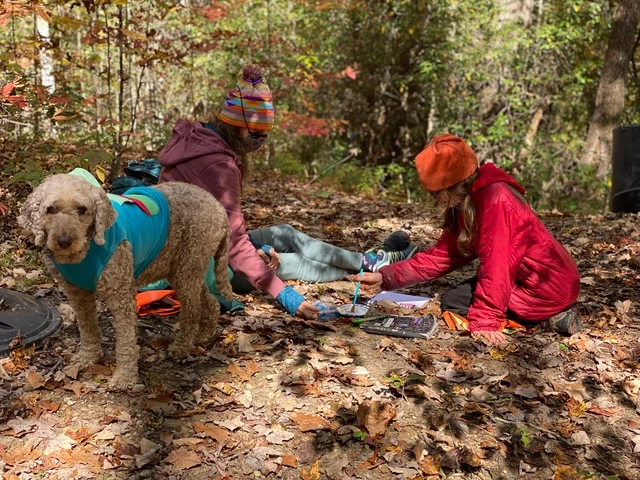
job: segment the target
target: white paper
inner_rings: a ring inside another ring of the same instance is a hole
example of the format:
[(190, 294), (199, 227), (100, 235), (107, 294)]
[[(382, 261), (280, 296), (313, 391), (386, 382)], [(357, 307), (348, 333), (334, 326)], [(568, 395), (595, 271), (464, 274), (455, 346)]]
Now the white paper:
[(382, 291), (370, 301), (373, 302), (384, 300), (390, 301), (396, 303), (402, 307), (410, 308), (415, 307), (419, 308), (425, 305), (428, 301), (432, 300), (432, 297), (425, 297), (408, 295), (390, 291)]

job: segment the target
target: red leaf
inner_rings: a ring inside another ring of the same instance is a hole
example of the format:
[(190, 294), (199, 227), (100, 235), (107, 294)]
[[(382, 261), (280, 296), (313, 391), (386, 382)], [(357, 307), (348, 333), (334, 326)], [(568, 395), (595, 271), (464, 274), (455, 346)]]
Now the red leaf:
[(353, 80), (355, 80), (357, 75), (357, 71), (354, 70), (351, 66), (347, 66), (343, 71), (343, 75)]
[(24, 95), (10, 95), (5, 97), (8, 102), (15, 104), (22, 108), (26, 107), (27, 103), (24, 101), (25, 99)]
[(3, 88), (2, 90), (2, 94), (4, 97), (8, 97), (13, 90), (15, 86), (16, 85), (12, 82), (8, 82)]
[(70, 99), (65, 97), (50, 97), (49, 102), (49, 103), (54, 104), (65, 104), (70, 102)]
[(39, 85), (36, 88), (36, 93), (38, 97), (41, 101), (45, 101), (47, 98), (47, 94), (43, 86)]
[(610, 410), (597, 407), (594, 406), (587, 409), (588, 412), (594, 414), (600, 415), (608, 417), (615, 415), (617, 412), (617, 410)]
[(56, 115), (50, 118), (53, 120), (60, 121), (67, 121), (72, 119), (76, 117), (76, 115), (67, 116), (63, 115)]

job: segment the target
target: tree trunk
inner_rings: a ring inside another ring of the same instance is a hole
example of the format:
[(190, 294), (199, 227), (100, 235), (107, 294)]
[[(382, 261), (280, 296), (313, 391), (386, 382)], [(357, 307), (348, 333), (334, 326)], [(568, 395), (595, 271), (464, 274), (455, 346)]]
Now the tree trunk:
[(54, 62), (53, 57), (48, 50), (51, 40), (49, 24), (41, 15), (36, 15), (36, 26), (40, 41), (39, 52), (40, 67), (41, 81), (42, 85), (49, 94), (53, 94), (56, 88), (54, 74)]
[(597, 178), (604, 178), (609, 171), (612, 142), (612, 131), (619, 125), (624, 109), (627, 77), (632, 56), (634, 44), (640, 20), (640, 3), (636, 0), (620, 0), (616, 10), (607, 50), (605, 54), (600, 81), (596, 96), (595, 107), (589, 128), (582, 156), (580, 161), (583, 165), (595, 166)]
[[(498, 31), (511, 24), (522, 21), (522, 25), (527, 28), (531, 25), (533, 16), (533, 8), (534, 4), (533, 0), (493, 0), (497, 10)], [(501, 93), (500, 88), (505, 78), (500, 76), (496, 73), (480, 91), (478, 95), (479, 108), (478, 109), (478, 116), (483, 119), (489, 117), (497, 109)], [(497, 37), (486, 48), (490, 50), (499, 49), (505, 37)], [(505, 71), (508, 76), (512, 76), (513, 70), (503, 70), (495, 66), (495, 72)]]
[[(54, 61), (53, 56), (48, 49), (51, 45), (51, 37), (48, 16), (44, 11), (36, 8), (35, 17), (35, 26), (39, 39), (39, 62), (38, 62), (41, 84), (48, 94), (51, 95), (55, 92), (56, 88), (54, 73)], [(57, 134), (57, 130), (54, 124), (45, 116), (42, 122), (42, 129), (46, 138), (54, 138)], [(36, 114), (34, 123), (36, 126), (34, 133), (38, 133), (40, 123), (38, 114)]]
[(524, 26), (527, 27), (531, 25), (533, 17), (534, 1), (532, 0), (495, 0), (499, 10), (498, 19), (499, 24), (502, 25), (517, 20), (522, 21)]

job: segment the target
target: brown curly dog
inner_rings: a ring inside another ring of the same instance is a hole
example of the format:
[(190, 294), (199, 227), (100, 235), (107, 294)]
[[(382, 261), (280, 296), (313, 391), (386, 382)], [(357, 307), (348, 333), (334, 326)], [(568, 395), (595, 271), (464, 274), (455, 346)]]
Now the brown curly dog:
[[(216, 279), (219, 291), (224, 297), (231, 298), (232, 292), (227, 273), (229, 233), (228, 218), (224, 209), (213, 196), (196, 186), (175, 182), (137, 190), (161, 192), (159, 205), (165, 205), (164, 233), (167, 239), (163, 246), (157, 238), (145, 238), (154, 235), (143, 223), (151, 212), (145, 211), (142, 222), (134, 221), (128, 237), (111, 240), (127, 213), (117, 209), (103, 190), (80, 176), (68, 174), (50, 176), (30, 194), (22, 207), (18, 222), (38, 246), (42, 246), (45, 263), (67, 296), (77, 318), (81, 345), (73, 361), (83, 367), (96, 362), (102, 355), (101, 336), (96, 307), (96, 299), (103, 300), (112, 313), (116, 339), (116, 368), (108, 386), (115, 389), (126, 388), (138, 383), (138, 349), (136, 337), (136, 293), (139, 286), (166, 278), (181, 301), (180, 330), (169, 352), (174, 357), (184, 357), (197, 342), (210, 340), (215, 333), (220, 309), (219, 303), (209, 292), (204, 280), (210, 259), (214, 258)], [(136, 259), (140, 237), (143, 244), (156, 244), (156, 256), (148, 259), (142, 270)], [(87, 263), (95, 273), (94, 287), (83, 284), (92, 274), (75, 275), (81, 280), (70, 279), (65, 269), (84, 268)], [(110, 240), (114, 244), (112, 253), (104, 253)], [(133, 209), (146, 210), (133, 201)]]

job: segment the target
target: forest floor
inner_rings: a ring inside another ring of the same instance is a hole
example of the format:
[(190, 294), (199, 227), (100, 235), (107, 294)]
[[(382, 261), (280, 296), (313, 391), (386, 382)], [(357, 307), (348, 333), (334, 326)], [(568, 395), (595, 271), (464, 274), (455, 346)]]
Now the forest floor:
[[(67, 300), (45, 272), (37, 254), (17, 238), (16, 211), (30, 189), (22, 183), (0, 189), (0, 200), (9, 210), (0, 220), (0, 287), (23, 291), (56, 305), (64, 317), (61, 330), (36, 349), (20, 349), (0, 361), (0, 471), (5, 479), (279, 479), (534, 479), (640, 479), (640, 375), (640, 303), (640, 217), (633, 215), (579, 216), (549, 212), (540, 216), (549, 229), (574, 255), (582, 275), (581, 312), (585, 330), (569, 338), (540, 332), (514, 334), (505, 346), (491, 348), (462, 333), (448, 330), (441, 318), (437, 334), (428, 341), (365, 334), (345, 319), (326, 323), (297, 321), (276, 307), (270, 297), (256, 293), (237, 297), (247, 306), (244, 316), (222, 316), (220, 338), (206, 350), (180, 363), (169, 360), (165, 351), (175, 335), (176, 318), (146, 317), (139, 320), (141, 387), (121, 394), (108, 391), (105, 384), (113, 370), (113, 333), (107, 311), (100, 311), (107, 354), (102, 362), (81, 372), (68, 363), (80, 340)], [(246, 193), (247, 222), (251, 228), (287, 222), (313, 236), (359, 252), (381, 242), (388, 233), (402, 227), (427, 246), (439, 236), (437, 211), (415, 204), (393, 203), (345, 194), (302, 181), (264, 175), (252, 181)], [(295, 284), (310, 299), (322, 298), (340, 305), (351, 301), (355, 284), (343, 281), (326, 284)], [(473, 266), (432, 283), (403, 291), (438, 298), (444, 289), (473, 274)]]

